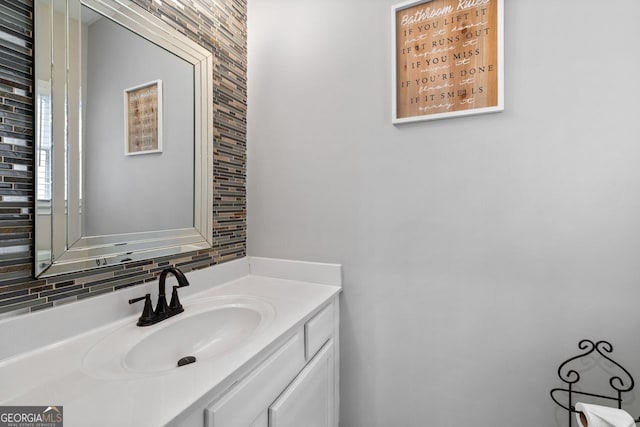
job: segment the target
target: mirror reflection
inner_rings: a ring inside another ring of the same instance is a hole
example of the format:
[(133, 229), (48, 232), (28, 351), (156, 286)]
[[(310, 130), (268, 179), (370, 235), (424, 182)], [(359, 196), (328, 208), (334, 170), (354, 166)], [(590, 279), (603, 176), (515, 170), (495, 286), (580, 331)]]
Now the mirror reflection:
[[(194, 119), (194, 70), (193, 65), (83, 5), (82, 10), (83, 91), (82, 104), (83, 141), (82, 158), (82, 217), (84, 221), (83, 236), (92, 236), (193, 227)], [(143, 86), (138, 92), (137, 97), (145, 97), (144, 85), (153, 82), (160, 82), (161, 97), (156, 96), (146, 109), (157, 115), (157, 107), (162, 109), (161, 121), (153, 120), (153, 113), (139, 119), (140, 125), (149, 124), (129, 132), (150, 133), (151, 144), (154, 148), (133, 152), (138, 155), (128, 155), (127, 143), (136, 137), (125, 132), (126, 122), (145, 110), (142, 101), (128, 109), (127, 89)], [(163, 141), (161, 152), (157, 150), (158, 140)]]

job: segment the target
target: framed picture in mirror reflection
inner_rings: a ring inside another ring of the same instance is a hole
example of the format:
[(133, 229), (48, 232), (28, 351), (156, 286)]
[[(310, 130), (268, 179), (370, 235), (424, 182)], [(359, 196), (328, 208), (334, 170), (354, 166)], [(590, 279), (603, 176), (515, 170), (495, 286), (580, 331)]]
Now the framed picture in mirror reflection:
[(162, 80), (155, 80), (124, 90), (125, 116), (125, 155), (136, 155), (162, 152)]

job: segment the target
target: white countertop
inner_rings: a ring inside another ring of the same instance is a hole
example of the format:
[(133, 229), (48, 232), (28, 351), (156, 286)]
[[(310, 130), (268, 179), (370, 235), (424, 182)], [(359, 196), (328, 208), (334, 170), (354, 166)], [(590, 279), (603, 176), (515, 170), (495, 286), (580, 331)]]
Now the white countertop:
[[(224, 380), (259, 357), (289, 332), (300, 326), (340, 291), (339, 266), (308, 263), (255, 259), (255, 269), (248, 274), (181, 298), (186, 311), (174, 318), (187, 314), (190, 306), (204, 299), (232, 295), (242, 295), (261, 299), (272, 305), (276, 314), (265, 328), (229, 352), (169, 371), (118, 378), (93, 374), (83, 367), (83, 360), (88, 351), (105, 337), (118, 329), (136, 322), (139, 313), (20, 354), (14, 354), (0, 361), (0, 406), (32, 405), (45, 406), (64, 406), (64, 426), (158, 426), (176, 423), (196, 405), (212, 400), (225, 387)], [(20, 333), (14, 329), (32, 325), (34, 320), (18, 318), (0, 322), (0, 339), (9, 337), (8, 327), (16, 337)], [(206, 272), (199, 271), (197, 278), (206, 289)], [(67, 308), (56, 316), (57, 322), (62, 312), (68, 317), (74, 310)], [(288, 271), (293, 278), (311, 279), (311, 281), (285, 279)], [(319, 278), (330, 284), (311, 283)], [(79, 322), (83, 319), (71, 317), (68, 322)], [(314, 270), (323, 271), (319, 276)], [(154, 298), (158, 290), (153, 290)]]

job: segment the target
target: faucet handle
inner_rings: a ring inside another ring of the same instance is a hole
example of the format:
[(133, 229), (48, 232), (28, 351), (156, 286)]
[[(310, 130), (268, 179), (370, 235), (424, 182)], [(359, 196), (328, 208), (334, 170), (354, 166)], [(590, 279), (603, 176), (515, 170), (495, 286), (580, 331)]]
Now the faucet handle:
[(148, 292), (145, 296), (137, 298), (131, 299), (129, 300), (129, 304), (133, 304), (142, 300), (145, 300), (145, 302), (142, 314), (138, 320), (137, 325), (140, 326), (147, 326), (153, 324), (155, 315), (152, 306), (151, 297)]
[(178, 293), (177, 289), (183, 286), (177, 285), (179, 286), (173, 286), (172, 294), (171, 299), (169, 306), (169, 310), (173, 313), (177, 313), (185, 311), (179, 300)]
[(133, 304), (142, 300), (145, 300), (148, 296), (150, 299), (150, 294), (145, 294), (147, 295), (137, 298), (131, 299), (127, 302), (129, 302), (129, 304)]

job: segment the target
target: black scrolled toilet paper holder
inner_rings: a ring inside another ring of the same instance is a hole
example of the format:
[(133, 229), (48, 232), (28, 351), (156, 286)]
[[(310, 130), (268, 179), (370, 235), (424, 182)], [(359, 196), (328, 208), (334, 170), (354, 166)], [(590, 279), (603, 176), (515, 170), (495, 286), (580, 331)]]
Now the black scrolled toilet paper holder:
[[(616, 402), (617, 408), (622, 410), (623, 394), (631, 391), (635, 386), (634, 380), (630, 373), (622, 366), (607, 355), (613, 353), (613, 347), (609, 342), (601, 340), (596, 342), (586, 339), (579, 341), (578, 348), (584, 352), (565, 361), (558, 367), (558, 377), (566, 384), (566, 388), (555, 388), (550, 391), (551, 398), (559, 406), (568, 411), (569, 423), (569, 427), (573, 427), (573, 414), (578, 413), (574, 405), (574, 399), (578, 396), (585, 396), (602, 399), (609, 402)], [(586, 358), (595, 352), (600, 356), (599, 359), (603, 359), (609, 362), (611, 368), (618, 368), (622, 374), (615, 374), (609, 378), (609, 384), (611, 387), (611, 395), (599, 394), (583, 391), (576, 388), (581, 378), (580, 374), (570, 366), (575, 362), (583, 358)], [(568, 405), (559, 402), (556, 396), (559, 394), (568, 394)], [(634, 419), (635, 423), (640, 423), (640, 417)]]

